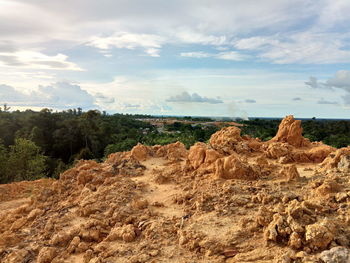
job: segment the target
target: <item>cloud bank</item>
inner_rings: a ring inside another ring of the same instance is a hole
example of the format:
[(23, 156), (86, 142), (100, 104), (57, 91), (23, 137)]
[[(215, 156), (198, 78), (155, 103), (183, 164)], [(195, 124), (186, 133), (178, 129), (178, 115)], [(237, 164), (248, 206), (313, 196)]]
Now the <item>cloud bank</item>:
[(84, 90), (78, 85), (73, 84), (66, 82), (58, 82), (48, 86), (39, 86), (36, 90), (29, 93), (25, 93), (11, 86), (5, 85), (0, 85), (0, 104), (6, 103), (12, 106), (18, 106), (25, 107), (29, 106), (42, 107), (46, 107), (60, 109), (64, 109), (75, 108), (80, 107), (86, 109), (97, 108), (97, 105), (95, 103), (96, 99), (90, 94)]
[(193, 93), (192, 95), (187, 92), (182, 92), (182, 93), (178, 95), (172, 96), (166, 100), (167, 102), (186, 103), (200, 103), (219, 104), (224, 102), (220, 99), (214, 98), (203, 97), (196, 93)]
[[(332, 78), (330, 78), (324, 82), (319, 82), (317, 78), (313, 77), (308, 78), (310, 80), (304, 83), (314, 89), (329, 89), (335, 91), (341, 91), (345, 92), (345, 95), (341, 97), (344, 100), (345, 104), (350, 104), (350, 71), (346, 70), (338, 70)], [(322, 99), (322, 100), (318, 101), (319, 104), (337, 104), (337, 102), (326, 101)]]

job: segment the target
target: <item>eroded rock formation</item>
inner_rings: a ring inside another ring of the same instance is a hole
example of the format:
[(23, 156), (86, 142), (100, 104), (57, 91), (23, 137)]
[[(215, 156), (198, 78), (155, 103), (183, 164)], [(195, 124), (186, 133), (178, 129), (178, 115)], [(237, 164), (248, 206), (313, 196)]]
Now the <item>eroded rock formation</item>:
[(111, 154), (105, 162), (80, 161), (72, 168), (61, 174), (59, 180), (45, 179), (32, 182), (22, 182), (0, 186), (0, 263), (30, 262), (53, 263), (81, 262), (85, 263), (110, 262), (138, 263), (143, 262), (196, 262), (200, 263), (271, 262), (348, 262), (350, 238), (350, 182), (349, 178), (350, 158), (350, 148), (335, 149), (320, 142), (311, 143), (303, 137), (300, 122), (288, 115), (281, 123), (277, 134), (271, 141), (265, 142), (242, 135), (237, 127), (224, 128), (212, 136), (209, 143), (197, 143), (188, 150), (179, 142), (163, 146), (147, 146), (138, 144), (129, 152)]

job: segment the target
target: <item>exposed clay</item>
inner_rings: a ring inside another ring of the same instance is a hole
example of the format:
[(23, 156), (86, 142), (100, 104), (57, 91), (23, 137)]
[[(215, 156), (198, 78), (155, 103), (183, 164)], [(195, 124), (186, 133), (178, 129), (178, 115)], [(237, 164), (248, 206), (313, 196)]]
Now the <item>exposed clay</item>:
[(228, 127), (214, 134), (208, 144), (198, 142), (188, 150), (179, 142), (163, 146), (147, 146), (139, 144), (129, 152), (111, 154), (105, 162), (81, 161), (61, 175), (59, 180), (41, 180), (0, 186), (0, 262), (9, 263), (26, 262), (57, 263), (80, 262), (84, 263), (111, 262), (135, 263), (146, 262), (222, 263), (247, 262), (349, 262), (350, 212), (349, 148), (335, 149), (321, 143), (311, 143), (303, 137), (300, 122), (289, 116), (282, 121), (276, 137), (267, 142), (241, 135), (238, 127)]

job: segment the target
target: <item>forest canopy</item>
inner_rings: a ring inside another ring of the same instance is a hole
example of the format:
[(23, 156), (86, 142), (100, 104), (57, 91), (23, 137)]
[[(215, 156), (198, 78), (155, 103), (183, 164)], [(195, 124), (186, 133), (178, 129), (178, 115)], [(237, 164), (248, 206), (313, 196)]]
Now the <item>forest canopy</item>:
[[(25, 180), (32, 180), (43, 177), (57, 177), (62, 172), (70, 167), (76, 161), (82, 159), (94, 159), (100, 162), (111, 153), (121, 151), (128, 151), (139, 142), (147, 145), (166, 144), (181, 141), (188, 148), (198, 141), (207, 142), (212, 134), (221, 128), (216, 125), (204, 125), (212, 119), (208, 118), (182, 117), (171, 123), (164, 122), (163, 128), (142, 120), (155, 118), (154, 116), (144, 115), (116, 114), (111, 115), (97, 110), (92, 110), (85, 112), (80, 108), (57, 112), (48, 109), (44, 109), (38, 112), (30, 110), (10, 112), (8, 107), (0, 107), (0, 183)], [(303, 135), (313, 141), (320, 141), (338, 148), (350, 145), (350, 121), (321, 120), (311, 119), (302, 121), (304, 131)], [(265, 141), (271, 139), (276, 133), (280, 120), (258, 119), (240, 120), (242, 133), (254, 137), (258, 137)]]
[(162, 145), (178, 141), (182, 141), (188, 147), (198, 141), (206, 141), (218, 128), (203, 128), (199, 126), (193, 127), (188, 124), (175, 123), (167, 126), (168, 132), (159, 132), (157, 127), (137, 119), (142, 119), (140, 115), (118, 114), (111, 115), (95, 110), (84, 112), (80, 108), (59, 112), (55, 112), (49, 109), (44, 109), (39, 112), (30, 110), (9, 112), (8, 108), (4, 107), (0, 110), (0, 183), (6, 183), (14, 181), (36, 179), (43, 176), (56, 177), (63, 171), (71, 166), (78, 159), (95, 159), (99, 161), (114, 152), (129, 150), (139, 142), (149, 145), (162, 144)]

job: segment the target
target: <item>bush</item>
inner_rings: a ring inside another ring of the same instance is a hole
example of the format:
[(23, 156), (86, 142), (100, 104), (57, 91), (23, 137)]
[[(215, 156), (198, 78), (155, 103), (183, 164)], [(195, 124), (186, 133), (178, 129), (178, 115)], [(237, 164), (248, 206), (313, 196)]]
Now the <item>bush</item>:
[(123, 140), (123, 141), (118, 143), (112, 144), (107, 145), (104, 151), (104, 155), (107, 157), (109, 154), (117, 152), (128, 151), (132, 149), (138, 142), (137, 140), (128, 138), (128, 139)]
[(7, 178), (6, 182), (14, 181), (29, 180), (33, 180), (41, 178), (46, 176), (47, 172), (46, 162), (46, 158), (41, 152), (40, 148), (33, 142), (29, 140), (21, 138), (17, 138), (14, 145), (10, 146), (10, 149), (6, 166), (6, 172)]

